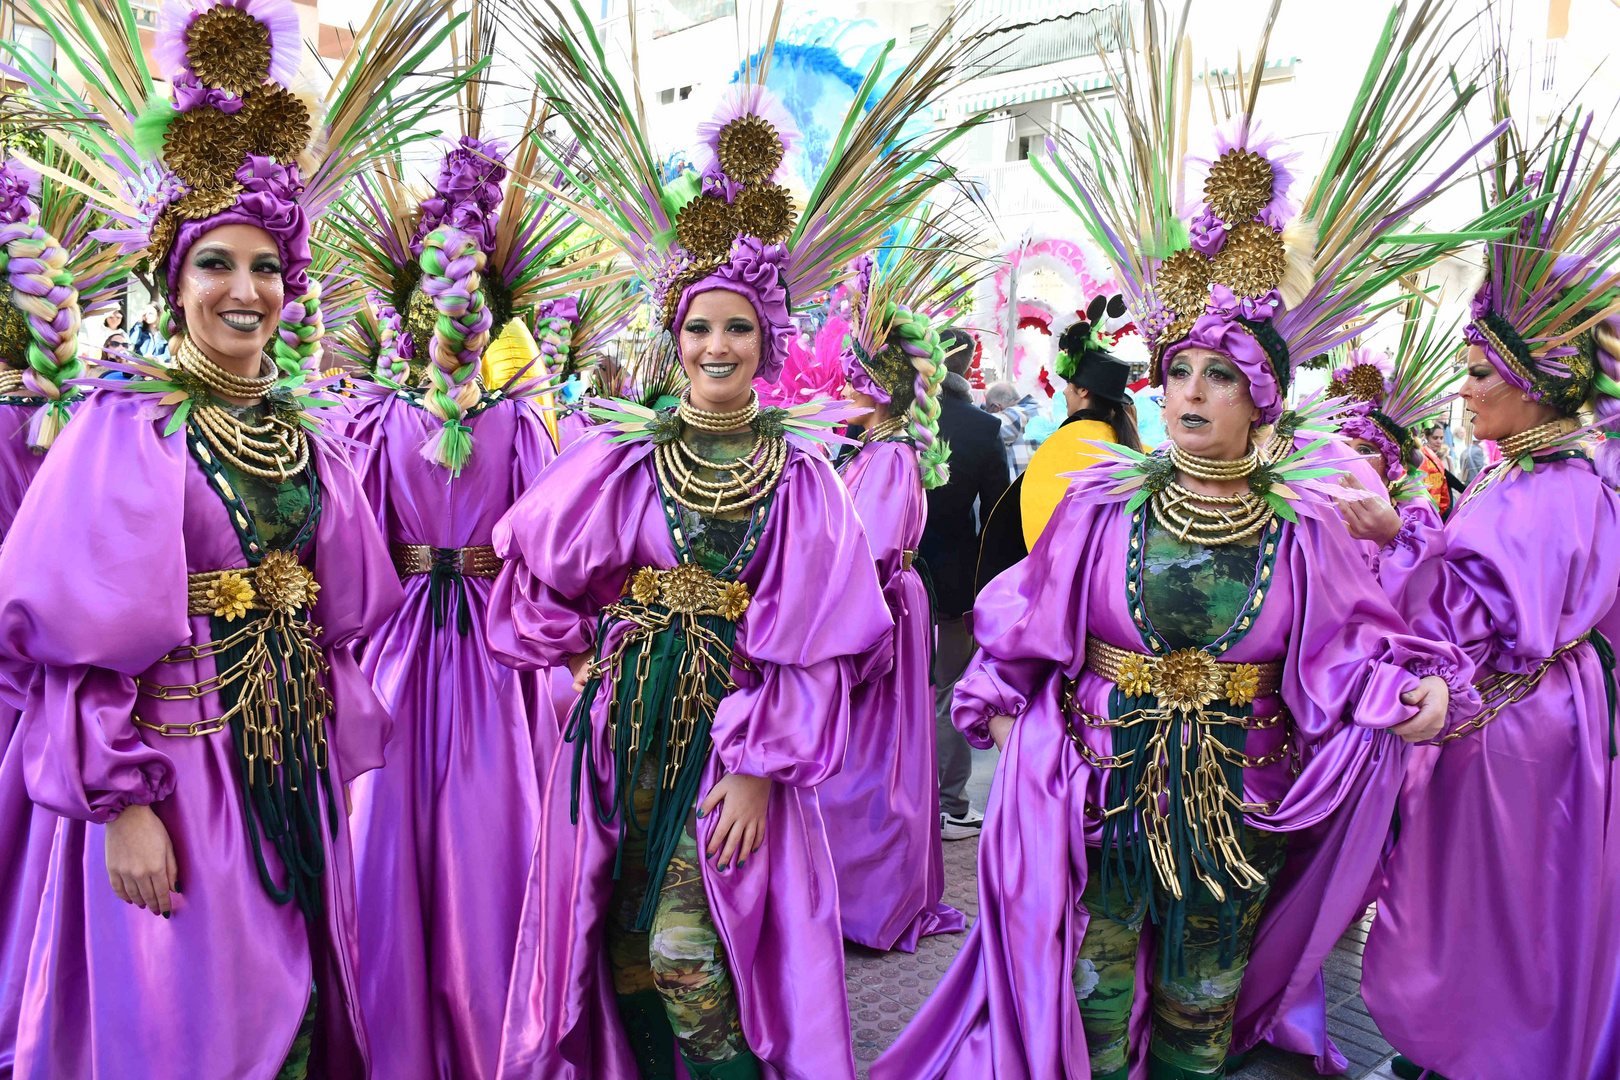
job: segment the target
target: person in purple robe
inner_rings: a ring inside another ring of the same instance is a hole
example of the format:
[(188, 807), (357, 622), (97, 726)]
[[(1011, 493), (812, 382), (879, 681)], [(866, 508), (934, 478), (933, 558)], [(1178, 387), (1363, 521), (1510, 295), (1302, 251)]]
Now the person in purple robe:
[[(1118, 146), (1111, 118), (1093, 116), (1095, 138), (1131, 162), (1130, 175), (1156, 177), (1151, 192), (1120, 192), (1055, 161), (1049, 174), (1107, 247), (1164, 389), (1168, 445), (1150, 456), (1095, 442), (1104, 459), (1079, 473), (1028, 557), (990, 583), (974, 609), (979, 654), (956, 689), (953, 720), (974, 744), (1002, 750), (979, 849), (980, 916), (943, 981), (871, 1072), (874, 1080), (1223, 1077), (1261, 1040), (1313, 1057), (1320, 1072), (1343, 1071), (1346, 1062), (1327, 1037), (1321, 965), (1336, 941), (1359, 915), (1378, 872), (1409, 743), (1432, 738), (1453, 708), (1469, 708), (1471, 666), (1458, 648), (1413, 636), (1379, 587), (1333, 501), (1356, 457), (1341, 441), (1317, 437), (1318, 415), (1284, 409), (1295, 362), (1346, 341), (1371, 295), (1364, 280), (1315, 279), (1310, 266), (1347, 265), (1418, 204), (1400, 194), (1409, 164), (1377, 179), (1388, 203), (1354, 208), (1371, 233), (1351, 238), (1330, 205), (1295, 206), (1290, 155), (1243, 114), (1218, 133), (1188, 246), (1168, 257), (1138, 255), (1152, 240), (1123, 232), (1160, 193), (1180, 190), (1179, 162), (1130, 157), (1140, 145)], [(1165, 57), (1150, 22), (1146, 69), (1175, 79), (1185, 41)], [(1134, 130), (1177, 130), (1174, 114), (1135, 118)], [(1439, 252), (1406, 251), (1396, 263), (1409, 271)], [(1164, 86), (1151, 99), (1172, 110), (1181, 94)], [(1357, 110), (1403, 90), (1397, 77)], [(1297, 215), (1321, 222), (1321, 233), (1289, 227)]]
[[(0, 548), (44, 456), (80, 394), (70, 383), (82, 370), (76, 354), (81, 308), (68, 249), (40, 225), (36, 201), (38, 177), (11, 161), (0, 165), (0, 248), (6, 255), (0, 311)], [(12, 739), (33, 672), (32, 665), (0, 663), (0, 1079), (11, 1076), (27, 961), (46, 876), (56, 816), (34, 804), (26, 792), (22, 741)]]
[[(855, 689), (851, 706), (850, 739), (842, 770), (817, 792), (832, 844), (844, 938), (870, 948), (914, 952), (920, 936), (964, 930), (964, 915), (943, 902), (944, 874), (932, 687), (933, 619), (930, 592), (915, 557), (928, 513), (923, 490), (940, 486), (948, 477), (948, 447), (938, 439), (938, 394), (946, 373), (943, 349), (927, 317), (898, 302), (918, 261), (909, 256), (932, 238), (921, 230), (909, 234), (910, 252), (885, 251), (883, 269), (863, 257), (852, 294), (851, 347), (841, 358), (849, 397), (862, 413), (853, 420), (863, 428), (860, 447), (837, 466), (862, 521), (895, 629), (885, 648), (889, 662)], [(925, 289), (933, 280), (920, 275), (916, 285)]]
[(1503, 459), (1474, 478), (1447, 522), (1410, 530), (1386, 506), (1362, 535), (1388, 547), (1380, 572), (1416, 632), (1454, 643), (1474, 660), (1485, 709), (1446, 730), (1402, 795), (1399, 833), (1365, 951), (1362, 993), (1382, 1033), (1397, 1050), (1396, 1075), (1467, 1080), (1536, 1076), (1568, 1080), (1604, 1080), (1620, 1075), (1620, 842), (1615, 833), (1620, 770), (1617, 766), (1613, 640), (1620, 629), (1620, 459), (1611, 440), (1583, 441), (1579, 416), (1589, 409), (1603, 429), (1620, 415), (1620, 295), (1610, 266), (1617, 250), (1613, 175), (1586, 121), (1560, 118), (1534, 150), (1512, 140), (1495, 168), (1502, 207), (1535, 201), (1512, 236), (1486, 246), (1487, 272), (1466, 322), (1467, 370), (1460, 394), (1480, 438), (1497, 440)]
[[(817, 791), (845, 765), (852, 692), (882, 659), (894, 628), (861, 522), (822, 445), (846, 407), (829, 403), (762, 409), (752, 382), (778, 378), (794, 327), (789, 296), (804, 304), (842, 279), (852, 253), (867, 250), (947, 175), (929, 161), (942, 135), (899, 136), (942, 85), (902, 77), (866, 111), (857, 103), (827, 165), (853, 185), (826, 184), (800, 208), (781, 184), (797, 135), (789, 115), (749, 69), (700, 130), (702, 162), (669, 178), (600, 54), (570, 26), (536, 20), (541, 88), (591, 160), (619, 163), (574, 194), (651, 287), (657, 333), (649, 356), (638, 358), (642, 400), (594, 401), (595, 425), (568, 447), (496, 528), (494, 546), (505, 561), (490, 601), (491, 646), (514, 664), (568, 665), (580, 692), (559, 746), (541, 775), (541, 819), (513, 968), (500, 1074), (506, 1080), (745, 1080), (854, 1080), (837, 877)], [(921, 48), (915, 70), (952, 70), (944, 31)], [(860, 155), (871, 144), (897, 148), (877, 163)]]
[[(409, 91), (352, 127), (365, 93), (417, 48), (433, 48), (443, 10), (378, 24), (355, 47), (366, 59), (333, 83), (324, 116), (339, 127), (316, 130), (309, 107), (287, 91), (302, 52), (296, 11), (274, 2), (164, 7), (153, 55), (174, 99), (141, 122), (164, 155), (139, 165), (129, 190), (98, 192), (114, 222), (95, 235), (150, 264), (171, 310), (171, 366), (136, 361), (124, 366), (137, 378), (105, 382), (79, 406), (44, 461), (0, 549), (0, 662), (34, 666), (16, 736), (28, 796), (59, 820), (25, 973), (14, 1069), (17, 1078), (100, 1080), (182, 1074), (207, 1080), (369, 1076), (371, 1059), (358, 995), (356, 914), (345, 806), (347, 783), (381, 764), (391, 722), (354, 655), (400, 603), (401, 590), (371, 510), (343, 452), (321, 432), (320, 405), (305, 382), (324, 333), (318, 293), (310, 281), (310, 219), (376, 151), (420, 118), (424, 97)], [(93, 55), (86, 36), (126, 34), (118, 45), (139, 55), (138, 25), (128, 6), (113, 6), (86, 22), (52, 25), (60, 54)], [(84, 140), (75, 153), (129, 162), (120, 122), (62, 129), (57, 137)], [(96, 83), (94, 101), (145, 103), (152, 84)], [(34, 105), (81, 116), (46, 83), (28, 84)], [(131, 193), (154, 191), (160, 194), (129, 217)]]
[[(505, 145), (467, 135), (442, 157), (433, 196), (421, 205), (346, 223), (342, 234), (362, 240), (345, 253), (409, 315), (396, 333), (411, 339), (409, 373), (397, 381), (388, 341), (368, 360), (373, 379), (359, 382), (350, 428), (357, 469), (406, 591), (406, 602), (366, 647), (362, 667), (395, 718), (386, 767), (356, 781), (350, 828), (355, 850), (361, 1004), (369, 1025), (389, 1035), (372, 1043), (374, 1070), (390, 1080), (494, 1080), (508, 981), (538, 817), (537, 761), (547, 760), (560, 735), (548, 670), (517, 671), (499, 661), (486, 640), (488, 600), (501, 561), (491, 544), (494, 526), (557, 454), (538, 396), (550, 367), (525, 322), (566, 335), (579, 314), (573, 297), (549, 300), (532, 283), (553, 278), (577, 223), (521, 178), (508, 176)], [(467, 130), (479, 130), (480, 110), (468, 103), (462, 112)], [(523, 224), (503, 229), (505, 212)]]

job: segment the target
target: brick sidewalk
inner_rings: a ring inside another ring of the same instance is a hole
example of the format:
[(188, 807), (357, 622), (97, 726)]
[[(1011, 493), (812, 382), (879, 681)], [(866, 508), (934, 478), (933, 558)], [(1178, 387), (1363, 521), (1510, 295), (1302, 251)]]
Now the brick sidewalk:
[[(925, 937), (915, 955), (881, 952), (846, 944), (847, 982), (852, 1016), (854, 1052), (861, 1079), (865, 1080), (869, 1066), (911, 1019), (947, 969), (965, 934)], [(1375, 1080), (1392, 1077), (1386, 1066), (1392, 1052), (1369, 1016), (1359, 994), (1360, 963), (1367, 927), (1366, 921), (1351, 929), (1329, 957), (1324, 973), (1329, 1005), (1329, 1033), (1350, 1063), (1349, 1078)], [(975, 867), (978, 840), (945, 843), (946, 901), (967, 913), (970, 925), (978, 913)], [(1306, 1080), (1318, 1076), (1310, 1060), (1268, 1049), (1258, 1052), (1243, 1069), (1231, 1075), (1238, 1080)]]

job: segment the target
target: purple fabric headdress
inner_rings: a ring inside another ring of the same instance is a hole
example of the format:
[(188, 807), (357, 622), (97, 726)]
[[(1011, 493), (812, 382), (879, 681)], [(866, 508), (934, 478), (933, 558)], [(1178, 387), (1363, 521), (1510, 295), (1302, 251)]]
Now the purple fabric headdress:
[(508, 149), (503, 141), (483, 141), (466, 135), (442, 159), (434, 196), (422, 202), (420, 220), (411, 247), (412, 255), (420, 256), (424, 239), (436, 228), (447, 225), (473, 236), (486, 256), (493, 256), (496, 244), (496, 226), (503, 195), (501, 185), (509, 173), (503, 162)]
[(281, 166), (268, 157), (252, 154), (236, 172), (243, 189), (234, 206), (220, 213), (198, 221), (185, 222), (180, 226), (167, 264), (166, 279), (171, 297), (178, 295), (179, 274), (186, 255), (197, 240), (209, 231), (226, 225), (243, 224), (261, 228), (274, 239), (282, 261), (285, 295), (291, 302), (307, 293), (309, 285), (307, 273), (312, 261), (309, 243), (309, 225), (299, 198), (303, 190), (296, 166)]

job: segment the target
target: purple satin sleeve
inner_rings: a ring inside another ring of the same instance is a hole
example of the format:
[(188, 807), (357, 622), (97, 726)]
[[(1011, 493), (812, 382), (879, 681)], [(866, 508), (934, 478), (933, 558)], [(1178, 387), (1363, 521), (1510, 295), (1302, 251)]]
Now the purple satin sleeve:
[(1430, 545), (1437, 541), (1443, 545), (1443, 522), (1433, 502), (1424, 495), (1396, 504), (1401, 524), (1395, 537), (1374, 553), (1371, 565), (1385, 592), (1399, 608), (1398, 598), (1412, 569), (1423, 560)]
[(322, 493), (322, 511), (315, 542), (314, 573), (322, 588), (311, 616), (322, 630), (317, 640), (326, 653), (330, 668), (328, 682), (334, 703), (328, 729), (335, 768), (341, 783), (384, 764), (384, 750), (393, 734), (393, 720), (355, 659), (354, 646), (380, 629), (403, 601), (404, 593), (373, 511), (345, 457), (327, 448), (318, 459)]
[[(1400, 574), (1399, 604), (1417, 633), (1457, 642), (1480, 666), (1507, 671), (1527, 671), (1605, 616), (1613, 600), (1584, 587), (1605, 555), (1591, 550), (1587, 539), (1613, 527), (1614, 503), (1585, 462), (1569, 461), (1538, 465), (1534, 475), (1514, 469), (1497, 484), (1460, 507), (1446, 526), (1418, 529), (1385, 560), (1386, 571)], [(1560, 527), (1547, 527), (1546, 507), (1559, 507)], [(1548, 596), (1562, 597), (1562, 603), (1546, 603)]]
[(631, 508), (640, 509), (633, 484), (610, 482), (651, 452), (651, 444), (615, 444), (595, 434), (574, 443), (545, 470), (494, 528), (492, 543), (505, 563), (491, 591), (488, 634), (491, 648), (504, 664), (521, 669), (564, 666), (569, 658), (594, 647), (598, 613), (622, 593), (624, 582), (632, 570), (638, 532)]
[(1449, 684), (1452, 714), (1472, 715), (1479, 701), (1471, 686), (1472, 664), (1455, 645), (1414, 635), (1366, 567), (1362, 551), (1337, 516), (1304, 517), (1284, 530), (1280, 542), (1286, 545), (1277, 570), (1290, 574), (1295, 598), (1294, 623), (1289, 634), (1281, 694), (1301, 735), (1310, 743), (1331, 735), (1344, 718), (1364, 728), (1385, 729), (1410, 719), (1417, 710), (1400, 702), (1400, 695), (1416, 688), (1420, 676), (1437, 675)]
[(712, 731), (717, 752), (728, 770), (769, 778), (795, 786), (815, 786), (841, 769), (848, 739), (849, 699), (856, 681), (858, 658), (870, 655), (880, 642), (892, 636), (893, 623), (880, 590), (866, 538), (850, 497), (828, 463), (812, 452), (793, 451), (780, 482), (759, 547), (742, 576), (755, 597), (738, 627), (737, 648), (756, 671), (740, 673), (739, 688), (720, 701)]
[(105, 824), (130, 804), (147, 805), (168, 796), (175, 785), (174, 768), (168, 756), (144, 744), (132, 720), (136, 694), (134, 678), (102, 668), (79, 665), (45, 667), (42, 678), (36, 680), (18, 731), (23, 745), (25, 783), (29, 797), (46, 809), (66, 817)]
[(1111, 514), (1124, 512), (1117, 505), (1099, 502), (1097, 497), (1117, 482), (1088, 472), (1072, 484), (1029, 556), (998, 576), (982, 591), (974, 607), (974, 637), (981, 649), (955, 688), (952, 721), (978, 748), (990, 746), (988, 719), (994, 715), (1020, 716), (1035, 693), (1060, 666), (1073, 675), (1083, 657), (1086, 628), (1083, 594), (1087, 568), (1075, 565), (1076, 551)]

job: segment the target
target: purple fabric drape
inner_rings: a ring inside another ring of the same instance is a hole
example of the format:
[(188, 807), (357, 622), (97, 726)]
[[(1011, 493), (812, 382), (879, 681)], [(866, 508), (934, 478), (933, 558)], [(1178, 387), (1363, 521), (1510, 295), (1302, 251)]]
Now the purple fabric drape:
[[(11, 1077), (26, 965), (42, 891), (56, 815), (36, 806), (28, 797), (23, 779), (21, 743), (11, 740), (33, 671), (32, 665), (8, 664), (0, 659), (0, 1080)], [(0, 547), (44, 458), (28, 446), (28, 427), (35, 411), (34, 406), (0, 405)]]
[[(820, 454), (793, 446), (756, 550), (741, 577), (754, 596), (737, 629), (736, 650), (753, 664), (719, 705), (699, 799), (727, 771), (773, 779), (763, 846), (743, 863), (722, 872), (706, 858), (702, 878), (736, 985), (745, 1037), (769, 1080), (853, 1080), (836, 880), (815, 789), (842, 766), (848, 739), (849, 698), (858, 661), (892, 630), (859, 520), (839, 480)], [(491, 598), (490, 643), (508, 661), (558, 666), (593, 645), (599, 611), (618, 596), (637, 567), (672, 567), (676, 559), (644, 441), (619, 444), (592, 434), (566, 450), (496, 529), (496, 548), (508, 560)], [(603, 939), (618, 824), (601, 825), (583, 791), (578, 826), (569, 822), (573, 744), (561, 742), (542, 776), (542, 815), (514, 963), (500, 1075), (508, 1080), (635, 1080), (636, 1070), (617, 1015)], [(604, 743), (606, 694), (594, 711), (591, 748), (598, 777), (612, 777), (612, 761)], [(716, 814), (698, 822), (698, 843), (706, 846)]]
[[(1615, 833), (1618, 768), (1611, 754), (1611, 721), (1599, 656), (1590, 643), (1561, 656), (1523, 700), (1507, 706), (1484, 728), (1435, 748), (1427, 747), (1401, 798), (1401, 830), (1365, 953), (1363, 995), (1386, 1038), (1410, 1058), (1455, 1080), (1535, 1076), (1559, 1080), (1609, 1080), (1620, 1075), (1620, 837)], [(1620, 501), (1583, 460), (1537, 464), (1533, 475), (1501, 462), (1509, 477), (1464, 502), (1445, 525), (1405, 531), (1381, 569), (1416, 632), (1457, 643), (1475, 660), (1480, 674), (1533, 671), (1558, 649), (1596, 626), (1612, 641), (1620, 627), (1614, 601), (1620, 585)]]
[(883, 669), (869, 675), (853, 692), (849, 746), (842, 770), (817, 790), (837, 872), (844, 937), (875, 949), (914, 952), (920, 936), (964, 930), (964, 915), (943, 902), (944, 876), (935, 743), (935, 708), (929, 670), (933, 624), (926, 589), (916, 568), (901, 566), (905, 552), (917, 550), (928, 514), (914, 448), (901, 442), (867, 443), (841, 472), (865, 531), (895, 629), (883, 649)]
[[(491, 579), (468, 577), (452, 587), (442, 626), (437, 625), (428, 574), (404, 579), (405, 603), (368, 643), (362, 667), (394, 716), (394, 736), (387, 749), (387, 766), (355, 782), (351, 824), (358, 906), (361, 998), (372, 1039), (374, 1073), (392, 1080), (489, 1080), (495, 1073), (510, 965), (538, 813), (537, 748), (547, 754), (560, 737), (547, 672), (517, 672), (495, 660), (484, 635)], [(539, 414), (525, 401), (501, 401), (470, 418), (475, 453), (455, 479), (420, 452), (442, 422), (401, 394), (371, 392), (354, 414), (355, 457), (369, 501), (389, 542), (452, 549), (489, 545), (494, 525), (555, 455)], [(459, 632), (464, 606), (468, 633)]]
[[(1126, 589), (1127, 515), (1112, 470), (1093, 466), (1075, 481), (1029, 557), (988, 586), (975, 608), (975, 635), (982, 649), (956, 690), (954, 721), (977, 746), (989, 745), (988, 717), (1016, 716), (993, 783), (979, 854), (980, 916), (947, 975), (897, 1042), (872, 1068), (873, 1080), (1054, 1080), (1089, 1076), (1087, 1050), (1070, 973), (1085, 933), (1086, 843), (1099, 843), (1107, 774), (1086, 764), (1067, 734), (1061, 699), (1062, 680), (1077, 677), (1079, 707), (1106, 716), (1111, 684), (1083, 668), (1087, 634), (1131, 651), (1145, 651), (1130, 615)], [(1237, 1051), (1263, 1040), (1315, 1058), (1320, 1071), (1344, 1071), (1345, 1061), (1327, 1038), (1320, 966), (1333, 944), (1359, 912), (1387, 833), (1402, 771), (1405, 744), (1385, 730), (1411, 716), (1398, 695), (1416, 686), (1418, 674), (1441, 674), (1455, 687), (1469, 669), (1460, 652), (1412, 638), (1366, 569), (1363, 552), (1336, 518), (1306, 506), (1297, 525), (1284, 525), (1269, 593), (1246, 636), (1222, 658), (1230, 662), (1284, 660), (1281, 694), (1256, 701), (1257, 716), (1288, 708), (1306, 766), (1296, 779), (1286, 761), (1245, 771), (1245, 799), (1281, 802), (1274, 814), (1246, 818), (1252, 826), (1292, 832), (1287, 864), (1272, 888), (1240, 994), (1233, 1047)], [(1138, 1053), (1132, 1078), (1146, 1076), (1147, 980), (1140, 977), (1131, 1031)], [(1246, 753), (1265, 754), (1284, 737), (1281, 727), (1251, 731)], [(1084, 737), (1095, 755), (1113, 752), (1108, 730), (1086, 727)]]
[[(143, 1078), (176, 1072), (208, 1080), (273, 1077), (290, 1048), (313, 984), (318, 988), (324, 1021), (316, 1054), (332, 1077), (365, 1076), (369, 1064), (357, 996), (354, 901), (347, 832), (340, 827), (327, 843), (323, 924), (308, 927), (297, 906), (275, 904), (259, 882), (247, 836), (231, 733), (170, 738), (133, 725), (134, 711), (151, 724), (189, 724), (220, 715), (218, 695), (164, 702), (136, 692), (137, 677), (165, 683), (206, 679), (215, 671), (211, 660), (155, 667), (159, 659), (180, 645), (211, 640), (209, 619), (187, 617), (186, 574), (247, 565), (223, 504), (189, 454), (181, 435), (161, 436), (166, 417), (146, 396), (102, 390), (81, 406), (47, 457), (0, 553), (0, 657), (39, 666), (18, 729), (28, 793), (60, 816), (27, 974), (15, 1064), (18, 1078)], [(399, 585), (358, 483), (342, 457), (317, 443), (312, 461), (322, 483), (322, 514), (314, 540), (302, 555), (323, 587), (312, 613), (329, 663), (334, 710), (328, 729), (333, 788), (380, 764), (391, 723), (352, 655), (351, 645), (381, 624), (400, 602)], [(182, 891), (170, 921), (123, 903), (112, 894), (105, 867), (103, 825), (130, 804), (152, 805), (174, 842)], [(279, 880), (281, 864), (268, 844), (264, 855)]]

